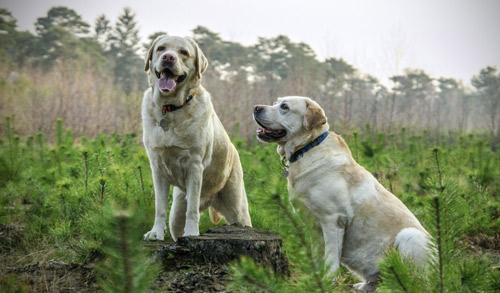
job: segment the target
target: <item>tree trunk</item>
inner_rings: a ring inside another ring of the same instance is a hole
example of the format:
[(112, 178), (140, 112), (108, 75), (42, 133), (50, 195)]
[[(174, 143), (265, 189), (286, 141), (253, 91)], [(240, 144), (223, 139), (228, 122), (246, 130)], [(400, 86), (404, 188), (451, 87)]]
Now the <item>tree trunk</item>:
[(165, 266), (177, 266), (180, 262), (184, 265), (187, 263), (200, 263), (223, 264), (239, 259), (242, 256), (250, 257), (257, 263), (270, 268), (277, 274), (285, 276), (289, 276), (288, 260), (282, 252), (282, 239), (276, 234), (271, 232), (248, 227), (233, 226), (221, 226), (210, 229), (203, 235), (194, 237), (182, 237), (178, 239), (178, 243), (166, 242), (156, 242), (151, 245), (156, 249), (154, 255), (156, 260), (163, 262)]

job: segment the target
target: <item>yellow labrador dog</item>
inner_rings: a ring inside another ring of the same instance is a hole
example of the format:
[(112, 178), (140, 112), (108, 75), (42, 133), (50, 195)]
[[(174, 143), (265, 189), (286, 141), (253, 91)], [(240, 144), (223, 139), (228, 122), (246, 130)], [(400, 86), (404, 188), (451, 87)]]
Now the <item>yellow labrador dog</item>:
[(280, 99), (272, 106), (254, 106), (254, 119), (262, 127), (257, 130), (259, 140), (278, 143), (277, 150), (282, 159), (288, 161), (288, 187), (290, 194), (290, 200), (298, 200), (316, 217), (321, 226), (325, 244), (325, 258), (333, 273), (342, 263), (362, 279), (363, 283), (354, 285), (356, 289), (366, 291), (375, 290), (379, 272), (375, 264), (392, 245), (398, 247), (401, 252), (419, 263), (425, 263), (428, 258), (430, 236), (415, 217), (400, 200), (388, 191), (367, 171), (355, 162), (347, 145), (341, 137), (330, 131), (324, 112), (316, 102), (307, 97), (285, 97)]
[(153, 176), (155, 195), (155, 218), (153, 227), (143, 238), (151, 240), (163, 240), (166, 227), (166, 208), (170, 186), (174, 186), (173, 191), (173, 201), (169, 219), (170, 234), (176, 242), (180, 236), (199, 236), (199, 223), (200, 213), (209, 207), (211, 222), (218, 223), (221, 219), (221, 215), (230, 223), (237, 223), (247, 226), (251, 226), (241, 164), (237, 153), (213, 108), (210, 95), (200, 84), (201, 77), (208, 65), (207, 60), (195, 42), (191, 39), (171, 36), (161, 36), (154, 41), (145, 58), (145, 67), (150, 87), (144, 94), (142, 105), (143, 141), (149, 158)]

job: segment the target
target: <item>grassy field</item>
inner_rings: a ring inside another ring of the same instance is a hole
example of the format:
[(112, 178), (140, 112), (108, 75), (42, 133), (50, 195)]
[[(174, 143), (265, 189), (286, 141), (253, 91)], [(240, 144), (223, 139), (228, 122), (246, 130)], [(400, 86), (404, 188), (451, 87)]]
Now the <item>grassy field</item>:
[[(37, 287), (11, 268), (60, 262), (77, 266), (82, 274), (95, 274), (87, 265), (97, 265), (96, 282), (89, 285), (90, 290), (113, 288), (112, 280), (119, 280), (121, 276), (111, 276), (110, 268), (119, 266), (113, 262), (113, 247), (117, 247), (115, 232), (125, 227), (132, 246), (136, 248), (133, 259), (141, 259), (141, 235), (150, 229), (154, 219), (154, 193), (147, 155), (136, 134), (99, 135), (95, 140), (82, 137), (75, 139), (70, 130), (64, 129), (62, 120), (57, 122), (55, 141), (47, 144), (43, 133), (21, 138), (15, 135), (14, 123), (6, 118), (4, 134), (0, 141), (0, 278), (0, 287), (8, 291), (36, 291)], [(374, 134), (368, 129), (344, 135), (357, 162), (375, 175), (383, 185), (399, 197), (441, 244), (441, 278), (435, 277), (440, 265), (433, 266), (429, 272), (419, 272), (391, 258), (381, 265), (384, 272), (396, 271), (397, 278), (386, 274), (381, 278), (384, 290), (418, 292), (415, 288), (429, 288), (437, 292), (442, 284), (445, 291), (500, 291), (500, 271), (491, 268), (500, 265), (500, 154), (489, 149), (486, 136), (479, 134), (458, 135), (451, 133), (441, 135), (437, 149), (435, 138), (424, 131), (401, 130), (392, 134)], [(267, 290), (272, 291), (327, 291), (346, 290), (358, 280), (343, 268), (337, 275), (335, 285), (326, 276), (321, 261), (321, 243), (312, 220), (303, 213), (294, 214), (287, 198), (286, 180), (282, 178), (282, 167), (274, 146), (233, 137), (243, 165), (251, 216), (254, 227), (278, 232), (284, 239), (284, 249), (291, 262), (292, 279), (283, 280), (266, 273), (248, 261), (234, 266), (233, 285), (239, 291)], [(137, 291), (147, 289), (158, 269), (141, 260), (133, 263), (134, 270), (129, 273), (137, 277)], [(212, 226), (207, 213), (203, 213), (200, 224), (202, 232)], [(41, 290), (52, 291), (54, 284), (47, 284)], [(139, 272), (152, 271), (148, 278)], [(436, 226), (436, 217), (440, 217), (440, 224)], [(254, 278), (258, 284), (247, 281)]]

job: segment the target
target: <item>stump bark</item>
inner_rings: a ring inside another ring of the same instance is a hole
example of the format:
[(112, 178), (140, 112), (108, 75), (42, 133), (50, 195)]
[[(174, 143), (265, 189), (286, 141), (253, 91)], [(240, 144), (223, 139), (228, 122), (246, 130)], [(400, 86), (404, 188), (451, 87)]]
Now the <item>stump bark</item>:
[(156, 260), (161, 261), (165, 266), (184, 267), (194, 264), (206, 263), (217, 264), (224, 264), (238, 259), (242, 256), (250, 257), (257, 263), (270, 268), (277, 274), (285, 276), (289, 276), (288, 260), (282, 252), (282, 240), (280, 236), (274, 233), (249, 227), (232, 226), (220, 226), (208, 230), (203, 235), (192, 237), (182, 237), (178, 239), (178, 243), (162, 243), (156, 247), (154, 254)]

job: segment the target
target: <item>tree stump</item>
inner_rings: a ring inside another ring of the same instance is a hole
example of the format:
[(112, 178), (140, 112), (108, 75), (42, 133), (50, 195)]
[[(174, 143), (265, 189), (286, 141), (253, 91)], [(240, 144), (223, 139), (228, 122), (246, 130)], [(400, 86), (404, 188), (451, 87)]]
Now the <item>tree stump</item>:
[(205, 263), (218, 264), (225, 264), (231, 261), (239, 259), (243, 255), (251, 258), (257, 263), (270, 268), (277, 274), (285, 276), (289, 276), (288, 260), (282, 252), (282, 241), (281, 237), (274, 233), (249, 227), (232, 226), (221, 226), (209, 229), (203, 235), (190, 237), (182, 237), (178, 239), (178, 243), (163, 243), (156, 247), (154, 254), (155, 259), (162, 262), (166, 266), (177, 266), (184, 267), (193, 264)]

